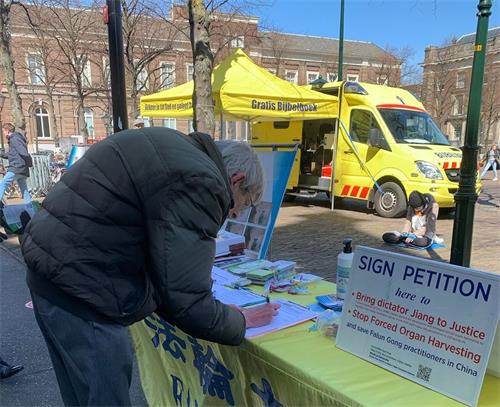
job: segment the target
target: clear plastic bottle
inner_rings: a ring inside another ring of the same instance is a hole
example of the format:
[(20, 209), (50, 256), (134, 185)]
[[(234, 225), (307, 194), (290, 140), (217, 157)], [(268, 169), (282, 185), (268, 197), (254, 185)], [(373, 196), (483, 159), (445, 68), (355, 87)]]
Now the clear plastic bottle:
[(336, 280), (337, 293), (336, 295), (338, 298), (345, 299), (347, 291), (348, 283), (352, 267), (353, 256), (352, 249), (352, 238), (346, 238), (343, 242), (344, 246), (343, 251), (339, 254), (337, 259)]

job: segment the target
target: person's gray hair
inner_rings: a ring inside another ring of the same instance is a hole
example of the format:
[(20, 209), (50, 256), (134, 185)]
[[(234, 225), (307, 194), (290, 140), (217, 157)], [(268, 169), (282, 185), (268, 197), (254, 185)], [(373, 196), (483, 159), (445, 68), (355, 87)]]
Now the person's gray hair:
[(256, 203), (261, 200), (263, 192), (263, 185), (264, 181), (262, 165), (254, 149), (248, 143), (228, 140), (219, 140), (214, 142), (222, 156), (229, 178), (240, 172), (245, 173), (245, 178), (242, 182), (241, 187), (246, 190), (251, 194), (253, 202)]

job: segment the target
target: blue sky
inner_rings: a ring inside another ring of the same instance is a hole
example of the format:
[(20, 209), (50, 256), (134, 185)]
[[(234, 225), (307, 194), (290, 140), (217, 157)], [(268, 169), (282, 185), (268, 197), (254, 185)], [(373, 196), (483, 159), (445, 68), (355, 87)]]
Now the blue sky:
[[(398, 48), (410, 47), (416, 51), (412, 63), (423, 63), (425, 47), (429, 45), (441, 45), (447, 39), (476, 31), (477, 21), (476, 15), (478, 0), (345, 0), (345, 16), (344, 39), (373, 42), (384, 49), (387, 45)], [(263, 28), (272, 27), (285, 32), (339, 38), (340, 0), (270, 0), (271, 5), (259, 7), (254, 14), (258, 15)], [(500, 25), (500, 0), (493, 0), (492, 14), (489, 20), (489, 28)]]

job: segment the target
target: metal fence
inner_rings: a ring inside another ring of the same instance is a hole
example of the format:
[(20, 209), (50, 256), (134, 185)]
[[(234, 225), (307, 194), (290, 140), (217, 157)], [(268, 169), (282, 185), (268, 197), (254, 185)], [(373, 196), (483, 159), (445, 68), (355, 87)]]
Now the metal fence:
[(45, 196), (49, 191), (52, 186), (50, 166), (50, 156), (47, 154), (31, 154), (33, 161), (33, 166), (30, 170), (30, 176), (28, 179), (28, 188), (32, 196)]

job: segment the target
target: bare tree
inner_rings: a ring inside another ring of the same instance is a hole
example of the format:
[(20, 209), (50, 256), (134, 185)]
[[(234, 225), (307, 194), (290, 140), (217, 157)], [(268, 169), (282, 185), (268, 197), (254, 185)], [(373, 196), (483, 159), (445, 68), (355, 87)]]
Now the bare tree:
[(31, 33), (25, 44), (29, 51), (33, 53), (32, 57), (35, 58), (36, 65), (29, 64), (33, 62), (28, 59), (26, 68), (32, 78), (43, 87), (47, 95), (49, 115), (49, 121), (50, 133), (54, 139), (55, 144), (59, 145), (59, 133), (55, 114), (54, 101), (54, 97), (56, 89), (63, 80), (65, 71), (61, 72), (61, 67), (59, 62), (62, 56), (62, 52), (57, 43), (49, 34), (45, 29), (44, 20), (44, 13), (46, 13), (42, 4), (38, 1), (33, 1), (28, 5), (20, 4), (24, 11), (27, 19), (26, 23)]
[(96, 2), (82, 8), (81, 2), (70, 0), (44, 0), (43, 4), (47, 9), (47, 13), (44, 13), (43, 23), (48, 37), (56, 43), (62, 57), (60, 69), (65, 76), (65, 80), (73, 89), (76, 99), (79, 132), (86, 144), (89, 134), (85, 119), (86, 99), (91, 95), (96, 93), (97, 89), (91, 85), (91, 72), (94, 62), (95, 54), (99, 54), (99, 44), (102, 44), (104, 36), (104, 29), (96, 17), (99, 13)]
[(22, 109), (22, 104), (17, 87), (15, 76), (14, 63), (11, 51), (11, 37), (9, 24), (12, 1), (10, 0), (0, 0), (0, 63), (3, 69), (6, 85), (9, 95), (13, 119), (16, 126), (24, 129), (26, 124), (25, 118)]
[(434, 53), (432, 61), (427, 72), (424, 77), (424, 87), (423, 92), (426, 103), (426, 107), (435, 119), (439, 127), (444, 131), (447, 123), (451, 115), (454, 102), (453, 92), (455, 88), (456, 81), (454, 76), (450, 74), (450, 60), (452, 56), (452, 51), (448, 45), (441, 48), (430, 48), (428, 52)]
[(287, 50), (287, 45), (288, 47), (286, 36), (278, 30), (272, 30), (264, 33), (261, 38), (262, 43), (265, 48), (269, 49), (270, 56), (267, 60), (271, 68), (275, 70), (276, 76), (283, 77), (285, 73), (283, 70), (282, 66)]
[(139, 98), (140, 94), (157, 87), (161, 87), (166, 80), (161, 65), (154, 65), (160, 56), (164, 55), (173, 50), (173, 42), (178, 34), (177, 30), (170, 24), (166, 24), (164, 19), (155, 18), (151, 11), (156, 6), (156, 2), (147, 0), (122, 0), (123, 18), (123, 28), (125, 48), (124, 52), (125, 56), (126, 69), (129, 79), (130, 96), (132, 104), (130, 115), (131, 121), (139, 115)]
[(211, 75), (213, 70), (214, 56), (210, 47), (209, 40), (210, 14), (207, 10), (203, 0), (188, 0), (191, 45), (192, 49), (194, 69), (194, 89), (193, 98), (194, 126), (195, 130), (213, 135), (215, 132), (215, 125), (214, 102), (212, 95)]
[(485, 68), (485, 82), (483, 87), (482, 102), (481, 116), (482, 138), (481, 143), (487, 146), (490, 144), (490, 138), (495, 135), (491, 133), (500, 118), (500, 68), (494, 64), (494, 55), (488, 55)]

